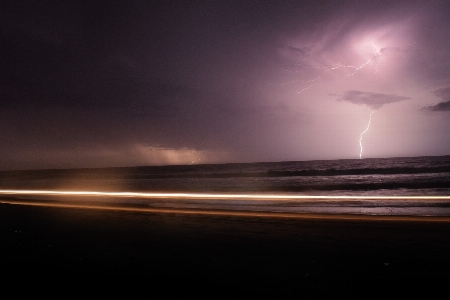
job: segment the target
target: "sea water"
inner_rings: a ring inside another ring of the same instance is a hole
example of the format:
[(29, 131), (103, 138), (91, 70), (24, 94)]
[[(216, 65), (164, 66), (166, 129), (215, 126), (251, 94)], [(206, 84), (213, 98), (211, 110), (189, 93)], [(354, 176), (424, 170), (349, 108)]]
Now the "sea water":
[[(84, 190), (188, 193), (239, 195), (322, 196), (323, 198), (284, 199), (279, 197), (275, 200), (237, 198), (229, 199), (180, 199), (176, 202), (172, 199), (154, 199), (134, 197), (96, 198), (91, 201), (110, 201), (131, 203), (157, 208), (170, 208), (185, 209), (259, 211), (301, 213), (328, 213), (394, 215), (419, 215), (450, 216), (450, 199), (417, 199), (412, 196), (450, 196), (450, 156), (382, 158), (347, 160), (330, 160), (213, 164), (170, 166), (155, 166), (116, 168), (19, 171), (0, 172), (0, 189), (67, 190)], [(405, 196), (410, 198), (399, 199), (394, 196)]]

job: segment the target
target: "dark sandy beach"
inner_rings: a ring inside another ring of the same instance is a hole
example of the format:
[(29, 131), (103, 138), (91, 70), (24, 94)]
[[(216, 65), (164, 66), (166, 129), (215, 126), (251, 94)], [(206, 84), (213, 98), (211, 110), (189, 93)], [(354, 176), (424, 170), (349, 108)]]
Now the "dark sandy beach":
[(265, 295), (272, 293), (305, 299), (335, 296), (363, 297), (369, 295), (378, 295), (388, 299), (396, 293), (413, 296), (423, 293), (428, 295), (443, 292), (448, 296), (450, 257), (450, 222), (441, 219), (425, 218), (342, 218), (338, 216), (323, 218), (319, 216), (298, 218), (292, 217), (216, 215), (123, 211), (70, 208), (36, 207), (7, 204), (0, 204), (0, 266), (3, 280), (0, 288), (20, 293), (30, 288), (35, 292), (52, 293), (64, 291), (74, 295), (84, 295), (90, 286), (100, 293), (135, 290), (162, 296), (173, 293), (208, 295), (238, 294), (243, 291)]

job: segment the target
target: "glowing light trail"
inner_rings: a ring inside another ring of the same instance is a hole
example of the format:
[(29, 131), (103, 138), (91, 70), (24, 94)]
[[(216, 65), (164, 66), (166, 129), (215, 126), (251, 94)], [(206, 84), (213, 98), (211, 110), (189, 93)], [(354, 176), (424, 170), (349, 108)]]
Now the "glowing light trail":
[(360, 141), (359, 139), (360, 147), (360, 160), (362, 157), (362, 150), (363, 152), (362, 141), (363, 135), (367, 132), (370, 126), (372, 114), (373, 114), (375, 110), (370, 113), (369, 121), (367, 127), (360, 135)]
[(209, 200), (214, 199), (222, 199), (275, 200), (303, 200), (307, 199), (322, 200), (337, 199), (354, 200), (377, 200), (382, 199), (386, 200), (391, 199), (418, 200), (450, 200), (450, 196), (329, 196), (325, 195), (319, 196), (304, 195), (280, 194), (220, 194), (198, 193), (156, 193), (134, 192), (112, 192), (90, 191), (84, 191), (30, 190), (8, 190), (0, 190), (0, 195), (16, 195), (65, 196), (80, 196), (113, 197), (153, 198), (159, 198), (180, 200), (185, 199), (193, 199), (198, 200), (205, 199)]

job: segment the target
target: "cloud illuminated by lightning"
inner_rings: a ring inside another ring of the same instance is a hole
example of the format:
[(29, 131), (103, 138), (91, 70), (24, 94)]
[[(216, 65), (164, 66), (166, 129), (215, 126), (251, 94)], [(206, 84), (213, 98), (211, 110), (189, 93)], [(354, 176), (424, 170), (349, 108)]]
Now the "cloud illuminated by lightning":
[[(350, 65), (345, 65), (339, 64), (335, 66), (326, 69), (318, 76), (312, 79), (308, 80), (295, 80), (285, 83), (279, 84), (280, 86), (283, 85), (288, 85), (293, 83), (297, 83), (301, 82), (306, 83), (313, 83), (309, 85), (298, 91), (299, 94), (306, 90), (310, 89), (311, 88), (317, 84), (315, 82), (322, 78), (326, 73), (342, 68), (349, 68), (354, 70), (353, 72), (346, 75), (344, 76), (347, 77), (354, 76), (357, 72), (363, 68), (375, 59), (376, 59), (382, 55), (381, 53), (377, 53), (371, 58), (367, 61), (358, 67)], [(375, 69), (375, 73), (377, 72), (377, 68), (379, 61), (378, 61), (376, 66)], [(344, 79), (344, 78), (334, 81), (334, 83), (338, 82)]]
[(373, 114), (375, 110), (374, 110), (370, 113), (369, 120), (369, 121), (366, 129), (360, 134), (360, 138), (359, 142), (360, 146), (360, 160), (362, 157), (362, 150), (363, 152), (362, 141), (363, 135), (368, 131), (369, 127), (370, 127), (372, 114)]
[[(327, 67), (305, 67), (302, 69), (325, 69), (319, 75), (311, 79), (305, 80), (303, 79), (293, 80), (283, 83), (277, 85), (282, 86), (298, 83), (303, 83), (310, 84), (296, 92), (299, 94), (311, 88), (316, 85), (319, 80), (328, 73), (342, 69), (349, 69), (353, 70), (349, 73), (344, 75), (339, 79), (332, 82), (334, 83), (339, 82), (343, 80), (348, 77), (356, 75), (357, 73), (368, 65), (373, 61), (376, 61), (374, 73), (377, 73), (379, 64), (386, 53), (386, 51), (391, 49), (391, 47), (386, 47), (380, 48), (376, 46), (372, 39), (371, 45), (375, 51), (368, 60), (359, 65), (346, 65), (339, 62), (333, 66)], [(295, 71), (289, 70), (283, 70), (291, 73), (296, 73)]]

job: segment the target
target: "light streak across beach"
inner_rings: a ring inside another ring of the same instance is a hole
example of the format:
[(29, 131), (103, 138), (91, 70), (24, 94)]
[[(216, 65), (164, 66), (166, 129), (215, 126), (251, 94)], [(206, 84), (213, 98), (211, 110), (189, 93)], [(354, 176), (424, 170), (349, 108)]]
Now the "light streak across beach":
[(356, 196), (352, 195), (346, 196), (339, 195), (334, 196), (330, 195), (303, 195), (281, 194), (258, 194), (204, 193), (169, 193), (147, 192), (114, 192), (92, 191), (73, 191), (51, 190), (9, 190), (5, 189), (0, 191), (0, 195), (21, 195), (50, 196), (82, 196), (115, 197), (124, 197), (166, 199), (198, 199), (226, 199), (269, 200), (328, 200), (332, 199), (339, 200), (387, 200), (391, 199), (408, 200), (450, 200), (450, 196), (394, 196)]

